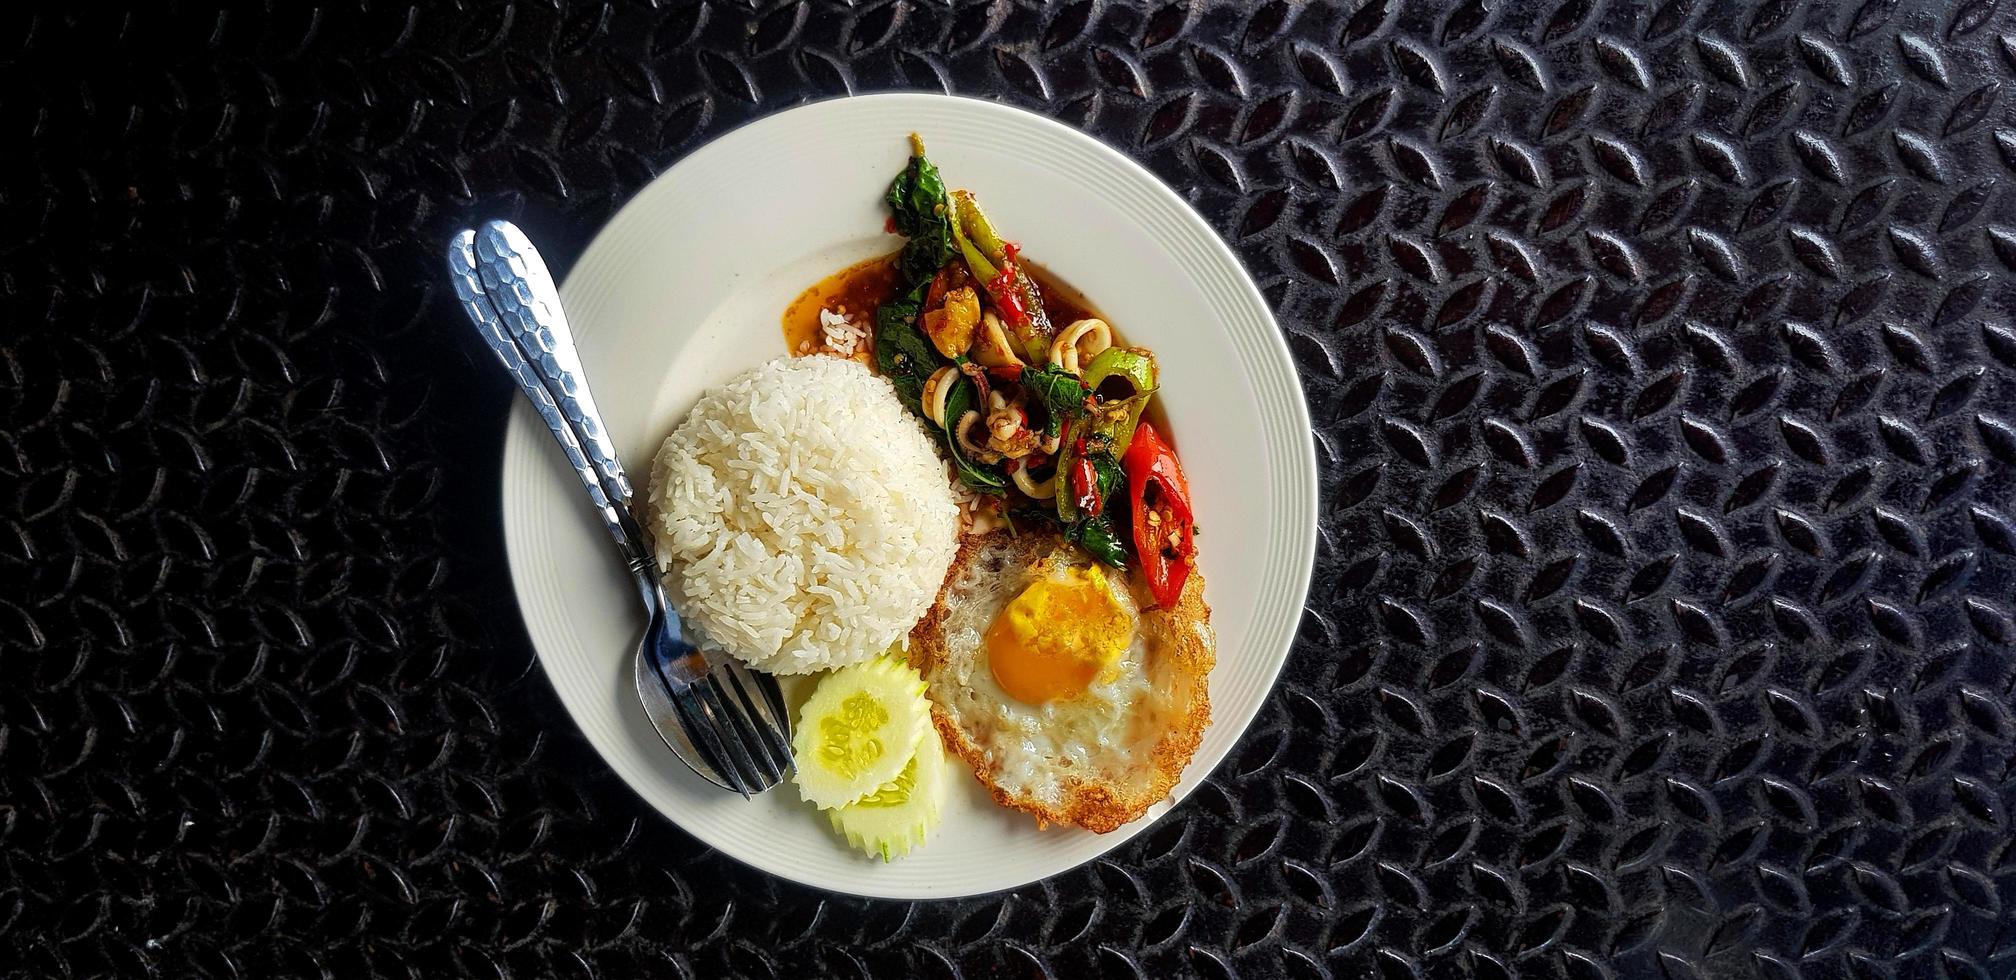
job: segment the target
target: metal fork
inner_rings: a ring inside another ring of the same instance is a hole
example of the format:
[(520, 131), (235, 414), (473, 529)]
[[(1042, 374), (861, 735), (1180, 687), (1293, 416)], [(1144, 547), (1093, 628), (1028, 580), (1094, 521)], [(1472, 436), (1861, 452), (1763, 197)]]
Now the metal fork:
[(630, 511), (631, 487), (591, 395), (559, 300), (557, 287), (528, 237), (510, 222), (492, 221), (454, 236), (448, 250), (449, 271), (463, 309), (553, 433), (611, 534), (649, 615), (635, 658), (635, 683), (649, 719), (667, 745), (693, 771), (717, 785), (747, 797), (777, 784), (791, 768), (789, 716), (774, 677), (750, 672), (729, 655), (707, 656), (690, 643), (662, 588), (652, 550)]

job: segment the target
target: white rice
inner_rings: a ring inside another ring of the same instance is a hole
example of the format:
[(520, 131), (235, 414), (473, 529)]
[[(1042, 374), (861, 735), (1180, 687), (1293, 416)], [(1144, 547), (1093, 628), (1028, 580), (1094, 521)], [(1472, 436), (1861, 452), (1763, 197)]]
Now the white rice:
[(867, 331), (851, 321), (847, 315), (822, 308), (819, 313), (824, 348), (841, 357), (852, 358), (866, 341)]
[(777, 359), (708, 392), (660, 448), (653, 465), (649, 516), (669, 596), (680, 613), (708, 642), (761, 670), (795, 675), (860, 662), (900, 642), (933, 601), (957, 548), (960, 515), (933, 440), (897, 399), (893, 386), (856, 361), (827, 356)]

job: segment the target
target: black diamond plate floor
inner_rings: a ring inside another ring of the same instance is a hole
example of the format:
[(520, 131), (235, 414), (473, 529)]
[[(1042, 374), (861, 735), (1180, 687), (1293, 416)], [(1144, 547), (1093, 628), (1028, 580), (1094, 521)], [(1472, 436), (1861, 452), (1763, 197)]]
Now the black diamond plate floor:
[[(1276, 977), (1987, 977), (2016, 972), (2012, 647), (2016, 642), (2016, 203), (2003, 187), (2016, 161), (2016, 16), (2005, 3), (1873, 0), (1257, 3), (1189, 1), (348, 3), (13, 8), (0, 49), (0, 728), (0, 975), (30, 977)], [(437, 267), (440, 242), (473, 214), (514, 216), (565, 266), (621, 202), (688, 151), (743, 120), (814, 98), (899, 87), (984, 95), (1060, 117), (1124, 149), (1184, 192), (1240, 252), (1277, 310), (1306, 379), (1326, 491), (1315, 591), (1284, 682), (1236, 753), (1166, 822), (1094, 865), (1010, 894), (938, 905), (841, 900), (778, 883), (705, 853), (604, 774), (560, 711), (519, 630), (498, 543), (495, 452), (510, 392), (460, 326)]]

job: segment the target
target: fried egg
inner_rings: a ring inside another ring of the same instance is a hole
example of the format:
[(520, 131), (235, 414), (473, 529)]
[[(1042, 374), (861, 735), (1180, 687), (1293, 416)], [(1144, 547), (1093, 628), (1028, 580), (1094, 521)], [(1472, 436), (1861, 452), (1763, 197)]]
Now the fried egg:
[(1216, 654), (1200, 575), (1192, 574), (1174, 608), (1154, 609), (1139, 575), (1105, 569), (1056, 534), (1003, 531), (967, 539), (933, 607), (911, 635), (912, 660), (926, 680), (935, 724), (947, 749), (965, 760), (999, 804), (1036, 815), (1040, 824), (1065, 823), (1104, 833), (1133, 820), (1169, 794), (1196, 749), (1209, 717), (1207, 677)]

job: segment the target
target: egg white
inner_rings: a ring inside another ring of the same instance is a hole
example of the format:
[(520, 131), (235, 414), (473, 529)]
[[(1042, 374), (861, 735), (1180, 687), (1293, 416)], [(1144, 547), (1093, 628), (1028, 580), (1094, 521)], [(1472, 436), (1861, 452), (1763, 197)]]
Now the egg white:
[[(1052, 820), (1072, 819), (1095, 829), (1108, 829), (1135, 817), (1171, 789), (1170, 741), (1177, 742), (1176, 771), (1186, 762), (1209, 711), (1203, 673), (1209, 670), (1212, 635), (1199, 598), (1190, 611), (1142, 610), (1148, 599), (1136, 575), (1104, 575), (1116, 603), (1135, 624), (1132, 639), (1117, 661), (1077, 696), (1031, 705), (1006, 693), (994, 677), (984, 636), (1002, 609), (1039, 577), (1062, 578), (1067, 568), (1089, 565), (1089, 557), (1053, 534), (995, 532), (970, 543), (954, 565), (932, 613), (912, 639), (921, 650), (933, 708), (952, 748), (961, 752), (1000, 801)], [(1101, 796), (1090, 819), (1069, 817), (1082, 809), (1088, 792)]]

